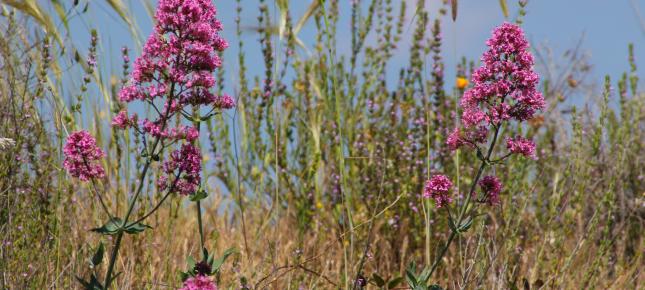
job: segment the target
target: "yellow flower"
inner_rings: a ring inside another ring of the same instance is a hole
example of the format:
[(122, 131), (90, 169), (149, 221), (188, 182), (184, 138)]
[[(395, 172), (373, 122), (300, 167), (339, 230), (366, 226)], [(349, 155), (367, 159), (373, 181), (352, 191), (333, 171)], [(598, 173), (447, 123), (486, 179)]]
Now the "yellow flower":
[(456, 84), (457, 88), (462, 89), (464, 89), (469, 83), (469, 82), (466, 78), (462, 77), (457, 77)]
[(323, 206), (322, 202), (318, 201), (316, 204), (316, 208), (318, 209), (322, 209), (323, 207)]

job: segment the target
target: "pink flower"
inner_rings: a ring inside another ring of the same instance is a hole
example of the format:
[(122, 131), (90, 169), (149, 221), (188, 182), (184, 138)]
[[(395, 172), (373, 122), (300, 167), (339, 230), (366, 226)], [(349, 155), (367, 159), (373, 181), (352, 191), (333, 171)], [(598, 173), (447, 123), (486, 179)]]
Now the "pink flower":
[(447, 145), (452, 151), (466, 143), (473, 147), (478, 143), (486, 142), (487, 131), (491, 128), (498, 128), (506, 121), (514, 120), (521, 122), (532, 118), (537, 111), (542, 110), (545, 106), (544, 98), (537, 88), (539, 77), (533, 70), (534, 61), (529, 49), (529, 44), (521, 28), (515, 24), (505, 23), (493, 30), (492, 37), (486, 42), (488, 49), (481, 58), (482, 66), (473, 72), (471, 80), (473, 86), (465, 92), (461, 99), (463, 131), (454, 131), (447, 139)]
[(214, 107), (222, 109), (230, 109), (234, 107), (235, 107), (235, 100), (230, 96), (226, 94), (222, 95), (224, 96), (217, 97), (217, 98), (214, 103)]
[[(163, 166), (163, 170), (166, 175), (161, 177), (157, 182), (158, 187), (162, 190), (169, 188), (178, 192), (183, 195), (189, 195), (194, 193), (197, 189), (201, 180), (200, 174), (201, 170), (201, 153), (198, 148), (190, 144), (183, 144), (180, 150), (176, 150), (171, 153), (169, 161), (164, 162)], [(169, 187), (167, 181), (172, 180)]]
[(513, 118), (519, 121), (523, 121), (531, 118), (535, 112), (544, 108), (544, 99), (536, 88), (540, 77), (533, 70), (534, 61), (529, 49), (529, 45), (521, 28), (515, 24), (505, 23), (493, 30), (493, 35), (487, 42), (489, 50), (484, 53), (481, 60), (483, 65), (474, 72), (472, 77), (473, 87), (464, 94), (461, 104), (471, 110), (475, 107), (481, 107), (489, 118), (489, 122), (496, 123)]
[(196, 275), (198, 276), (188, 278), (184, 283), (181, 289), (179, 290), (217, 290), (217, 287), (215, 283), (207, 276), (201, 275)]
[(471, 107), (465, 109), (462, 114), (462, 120), (466, 128), (472, 127), (478, 125), (483, 122), (487, 121), (487, 117), (484, 111), (481, 110), (476, 107)]
[(137, 120), (137, 116), (135, 113), (132, 117), (128, 117), (127, 112), (128, 111), (122, 110), (114, 117), (111, 124), (112, 126), (120, 129), (124, 129), (130, 126), (136, 126)]
[[(197, 136), (193, 131), (184, 133), (181, 127), (172, 128), (170, 120), (186, 106), (210, 105), (220, 109), (228, 109), (234, 107), (234, 101), (227, 95), (219, 97), (211, 92), (216, 83), (213, 73), (222, 63), (219, 53), (228, 47), (228, 43), (219, 35), (223, 25), (215, 18), (216, 10), (211, 0), (159, 0), (155, 17), (157, 21), (154, 30), (145, 43), (142, 55), (135, 60), (130, 82), (119, 91), (119, 99), (124, 102), (143, 101), (153, 104), (159, 104), (158, 117), (143, 121), (143, 131), (155, 137), (160, 138), (196, 140)], [(115, 127), (122, 128), (135, 125), (127, 121), (127, 116), (119, 112), (113, 121)]]
[(490, 205), (499, 204), (499, 194), (502, 190), (502, 186), (501, 182), (497, 177), (491, 176), (484, 176), (479, 182), (480, 187), (485, 196), (485, 202)]
[(99, 160), (105, 156), (104, 152), (96, 144), (96, 140), (86, 131), (77, 131), (68, 136), (67, 141), (63, 151), (65, 156), (64, 164), (64, 168), (68, 171), (70, 175), (83, 181), (87, 181), (94, 178), (103, 178), (105, 175), (105, 171), (99, 163)]
[(527, 157), (534, 159), (538, 159), (535, 152), (536, 147), (535, 143), (531, 140), (517, 136), (514, 138), (507, 138), (506, 142), (507, 148), (511, 153), (520, 154)]
[(446, 144), (451, 151), (455, 151), (465, 143), (464, 140), (461, 135), (461, 131), (459, 128), (455, 128), (448, 136), (447, 139)]
[(186, 140), (190, 142), (194, 141), (195, 140), (199, 137), (199, 133), (195, 127), (189, 127), (184, 129), (184, 135)]
[(448, 195), (453, 185), (451, 181), (444, 175), (436, 175), (426, 182), (423, 194), (423, 197), (428, 198), (432, 198), (435, 200), (437, 208), (440, 208), (447, 204), (453, 200)]

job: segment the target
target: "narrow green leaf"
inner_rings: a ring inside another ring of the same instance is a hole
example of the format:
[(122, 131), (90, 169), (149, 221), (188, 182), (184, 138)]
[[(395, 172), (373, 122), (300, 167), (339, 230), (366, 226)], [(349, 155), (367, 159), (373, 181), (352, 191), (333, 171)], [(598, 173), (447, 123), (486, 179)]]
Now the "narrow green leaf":
[(377, 273), (373, 273), (372, 276), (372, 278), (375, 284), (379, 287), (383, 287), (385, 284), (385, 282), (382, 277), (380, 277)]
[(131, 224), (129, 225), (124, 229), (126, 233), (131, 234), (136, 234), (142, 232), (147, 228), (153, 228), (149, 226), (139, 222), (137, 223)]
[(91, 287), (89, 282), (85, 280), (78, 276), (75, 276), (75, 277), (80, 284), (83, 285), (84, 290), (85, 289), (92, 289), (89, 287)]
[(387, 286), (388, 289), (393, 289), (397, 287), (404, 279), (403, 277), (397, 277), (391, 280), (390, 280)]
[(189, 200), (195, 202), (205, 199), (208, 195), (208, 194), (205, 190), (201, 189), (198, 189), (194, 194), (190, 195)]
[(120, 218), (115, 217), (111, 219), (107, 222), (107, 223), (100, 227), (91, 229), (91, 231), (106, 235), (113, 235), (117, 233), (121, 230), (121, 226), (124, 224)]
[(96, 267), (96, 266), (100, 265), (103, 259), (105, 250), (104, 244), (101, 242), (100, 242), (98, 247), (91, 260), (92, 266)]
[(464, 232), (466, 231), (472, 226), (473, 220), (472, 216), (469, 216), (466, 220), (462, 222), (458, 229), (459, 232)]
[(189, 256), (187, 259), (187, 264), (189, 271), (195, 268), (196, 262), (192, 256)]
[(415, 288), (417, 285), (417, 280), (414, 273), (409, 269), (407, 270), (406, 271), (406, 279), (409, 287), (411, 288)]
[(229, 256), (236, 252), (236, 249), (234, 248), (229, 248), (223, 252), (222, 256), (216, 260), (215, 259), (211, 265), (212, 273), (218, 273), (220, 268)]

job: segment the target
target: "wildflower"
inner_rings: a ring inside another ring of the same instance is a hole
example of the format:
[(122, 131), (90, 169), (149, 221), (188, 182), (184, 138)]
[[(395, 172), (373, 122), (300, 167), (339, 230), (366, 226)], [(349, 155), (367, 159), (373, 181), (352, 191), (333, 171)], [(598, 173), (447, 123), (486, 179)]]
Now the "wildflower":
[(453, 185), (451, 181), (444, 175), (436, 175), (426, 182), (423, 194), (423, 197), (428, 198), (432, 198), (435, 200), (437, 208), (440, 208), (447, 204), (451, 202), (452, 200), (448, 195)]
[(456, 128), (448, 135), (446, 143), (451, 151), (455, 151), (465, 143), (461, 135), (461, 130), (458, 128)]
[(214, 103), (214, 107), (222, 109), (231, 109), (231, 108), (235, 107), (235, 100), (230, 96), (226, 94), (224, 94), (224, 95), (217, 98)]
[(198, 276), (188, 278), (184, 283), (181, 289), (179, 290), (217, 290), (217, 286), (216, 285), (208, 276), (202, 275), (196, 275)]
[(169, 186), (167, 182), (172, 176), (175, 180), (171, 182), (172, 185), (171, 189), (176, 191), (183, 195), (189, 195), (194, 193), (197, 189), (201, 180), (200, 174), (201, 170), (201, 153), (198, 148), (190, 144), (183, 144), (180, 150), (173, 151), (170, 156), (170, 160), (164, 162), (163, 166), (163, 170), (166, 175), (162, 177), (156, 182), (160, 189), (165, 189)]
[[(463, 127), (454, 129), (447, 139), (445, 144), (453, 151), (465, 144), (475, 147), (476, 143), (486, 143), (489, 128), (499, 128), (503, 122), (513, 120), (520, 122), (532, 119), (537, 111), (542, 110), (545, 105), (544, 97), (537, 89), (539, 77), (533, 70), (534, 59), (529, 50), (529, 45), (521, 28), (515, 24), (505, 23), (493, 30), (492, 37), (486, 42), (488, 49), (481, 58), (482, 64), (472, 75), (472, 87), (465, 92), (460, 100), (460, 104), (463, 109), (461, 119)], [(466, 87), (469, 83), (464, 79), (457, 78), (457, 85)], [(525, 156), (534, 156), (534, 153), (524, 152)], [(531, 150), (523, 142), (524, 150)], [(515, 152), (521, 149), (514, 147)]]
[(132, 117), (128, 117), (127, 112), (128, 111), (122, 110), (114, 117), (111, 124), (112, 126), (120, 129), (124, 129), (130, 126), (136, 126), (137, 120), (137, 116), (135, 113)]
[(99, 163), (99, 160), (105, 156), (104, 152), (96, 144), (96, 140), (86, 131), (79, 131), (73, 133), (67, 138), (67, 142), (63, 150), (65, 155), (64, 166), (71, 176), (78, 178), (83, 181), (87, 181), (94, 178), (101, 178), (105, 176), (105, 171)]
[(502, 186), (501, 182), (497, 177), (493, 176), (484, 176), (479, 182), (480, 187), (484, 195), (484, 201), (490, 205), (499, 204), (499, 194), (502, 190)]
[[(168, 128), (171, 118), (187, 106), (209, 105), (221, 109), (230, 109), (236, 104), (229, 95), (217, 96), (210, 91), (216, 83), (213, 73), (222, 63), (218, 53), (227, 48), (229, 44), (218, 34), (222, 29), (222, 23), (215, 18), (217, 11), (210, 0), (192, 0), (188, 1), (168, 0), (160, 0), (155, 17), (157, 21), (153, 33), (145, 43), (142, 56), (135, 60), (130, 81), (119, 91), (119, 99), (124, 102), (143, 101), (151, 103), (159, 99), (164, 99), (163, 110), (158, 111), (157, 119), (143, 120), (143, 131), (158, 138), (176, 138), (174, 132), (181, 131)], [(125, 127), (124, 115), (118, 114), (113, 121), (117, 127)]]
[(463, 89), (468, 86), (469, 82), (465, 77), (459, 76), (456, 80), (456, 85), (458, 89)]
[(506, 142), (507, 148), (511, 153), (520, 154), (526, 157), (532, 158), (533, 159), (537, 159), (535, 151), (536, 147), (535, 143), (531, 140), (517, 136), (514, 138), (507, 138)]

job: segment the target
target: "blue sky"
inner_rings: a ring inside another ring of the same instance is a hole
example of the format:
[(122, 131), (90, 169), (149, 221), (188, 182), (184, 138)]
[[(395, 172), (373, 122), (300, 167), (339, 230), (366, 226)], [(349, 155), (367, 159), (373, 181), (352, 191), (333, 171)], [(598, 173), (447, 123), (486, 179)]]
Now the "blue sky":
[[(582, 48), (589, 56), (593, 66), (592, 77), (599, 82), (606, 73), (617, 79), (627, 68), (627, 46), (630, 42), (635, 44), (636, 57), (639, 69), (645, 69), (645, 23), (638, 16), (645, 17), (645, 0), (531, 0), (529, 4), (524, 26), (527, 36), (535, 47), (546, 43), (551, 48), (556, 56), (573, 47), (582, 39)], [(449, 76), (454, 72), (454, 63), (463, 56), (476, 60), (485, 49), (484, 43), (493, 28), (505, 21), (497, 0), (460, 0), (457, 22), (446, 17), (443, 25), (444, 41), (444, 57)], [(118, 73), (120, 65), (119, 48), (124, 45), (135, 47), (130, 32), (107, 7), (104, 1), (90, 1), (90, 9), (85, 17), (71, 20), (73, 38), (79, 47), (86, 47), (88, 36), (87, 28), (98, 28), (101, 37), (102, 53), (110, 56), (113, 64), (104, 64), (104, 69), (110, 70), (110, 66), (115, 66)], [(234, 29), (234, 23), (236, 2), (232, 0), (214, 0), (218, 10), (218, 16), (225, 26), (224, 36), (231, 44), (225, 55), (225, 64), (229, 80), (235, 81), (237, 58), (237, 41)], [(152, 22), (144, 7), (143, 1), (125, 1), (134, 15), (141, 34), (144, 38), (151, 32)], [(245, 43), (248, 64), (262, 63), (257, 34), (247, 33), (243, 37)], [(243, 11), (242, 22), (244, 26), (253, 26), (257, 24), (258, 0), (242, 0)], [(349, 34), (341, 33), (349, 29), (350, 0), (340, 0), (339, 39), (349, 38)], [(291, 6), (293, 18), (299, 18), (312, 0), (291, 0)], [(312, 46), (315, 28), (309, 24), (301, 33), (301, 38), (308, 46)], [(408, 60), (407, 47), (400, 48), (394, 59), (394, 66), (406, 64)], [(432, 20), (436, 17), (440, 0), (428, 0), (426, 5)], [(339, 52), (349, 52), (349, 41), (339, 41)], [(262, 66), (250, 66), (249, 75), (262, 74)], [(509, 0), (509, 11), (513, 20), (517, 9), (517, 5)], [(408, 20), (412, 17), (414, 3), (409, 1)], [(406, 29), (408, 38), (414, 30), (413, 26)], [(267, 0), (270, 9), (274, 9), (272, 1)], [(396, 12), (399, 1), (393, 0)], [(389, 75), (396, 75), (396, 70), (392, 70)], [(369, 1), (360, 1), (365, 5)], [(136, 57), (136, 52), (131, 56)]]

